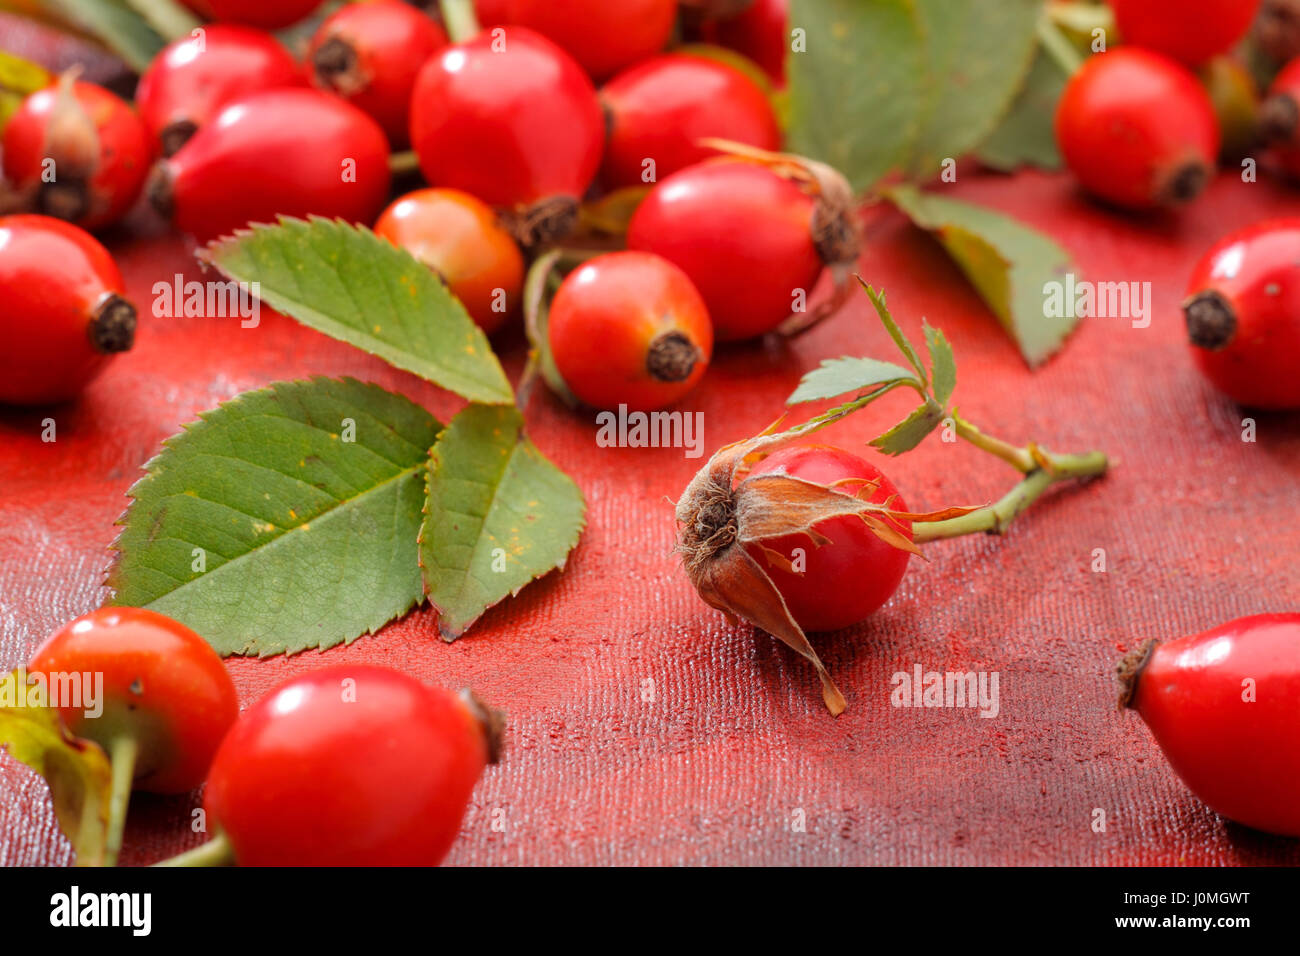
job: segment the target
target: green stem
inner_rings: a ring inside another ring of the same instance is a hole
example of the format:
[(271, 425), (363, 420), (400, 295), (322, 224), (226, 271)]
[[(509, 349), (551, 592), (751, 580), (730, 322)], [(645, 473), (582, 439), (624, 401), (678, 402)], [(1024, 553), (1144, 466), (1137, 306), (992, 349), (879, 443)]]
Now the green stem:
[(1066, 76), (1071, 76), (1082, 66), (1083, 58), (1059, 27), (1045, 14), (1038, 20), (1037, 33), (1039, 41), (1044, 50)]
[(152, 865), (159, 867), (210, 867), (235, 865), (233, 848), (224, 834), (218, 834), (210, 840), (196, 847)]
[[(1015, 487), (994, 504), (959, 517), (938, 521), (913, 524), (913, 539), (918, 543), (951, 538), (974, 533), (1003, 534), (1014, 519), (1028, 508), (1052, 485), (1058, 482), (1104, 474), (1108, 467), (1107, 457), (1098, 451), (1080, 455), (1056, 455), (1039, 451), (1048, 466), (1035, 465)], [(1022, 450), (1027, 455), (1032, 454), (1027, 450)]]
[(138, 744), (135, 737), (124, 735), (114, 739), (109, 749), (111, 768), (111, 785), (108, 820), (105, 844), (104, 866), (115, 866), (120, 851), (138, 752)]
[(1026, 474), (1038, 467), (1031, 453), (1026, 449), (1014, 446), (1002, 440), (986, 434), (972, 424), (959, 417), (954, 410), (953, 417), (957, 435), (971, 444), (1005, 461), (1013, 467)]
[(439, 6), (444, 24), (449, 37), (454, 43), (461, 43), (477, 35), (480, 31), (473, 0), (439, 0)]
[(173, 0), (126, 0), (126, 4), (151, 26), (160, 35), (169, 42), (189, 36), (193, 30), (202, 26), (202, 22), (191, 14), (188, 10)]
[(390, 172), (395, 176), (410, 173), (419, 169), (419, 160), (416, 152), (407, 150), (390, 154), (389, 159)]

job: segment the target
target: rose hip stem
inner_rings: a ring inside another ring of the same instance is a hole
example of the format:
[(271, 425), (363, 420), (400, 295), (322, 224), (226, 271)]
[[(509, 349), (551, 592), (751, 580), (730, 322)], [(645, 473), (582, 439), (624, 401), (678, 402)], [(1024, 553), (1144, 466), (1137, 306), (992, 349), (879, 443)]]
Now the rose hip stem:
[(473, 0), (439, 0), (439, 9), (447, 34), (453, 43), (462, 43), (481, 32)]
[(1072, 455), (1050, 453), (1033, 443), (1023, 447), (1017, 447), (985, 433), (953, 413), (953, 419), (957, 435), (971, 444), (1003, 460), (1026, 476), (997, 502), (961, 516), (930, 522), (914, 522), (913, 527), (914, 542), (920, 543), (976, 533), (1003, 534), (1015, 518), (1029, 507), (1052, 485), (1062, 481), (1099, 476), (1107, 471), (1109, 463), (1105, 454), (1099, 451)]
[(232, 846), (224, 834), (219, 833), (211, 839), (191, 849), (151, 865), (155, 867), (202, 867), (235, 866), (236, 862)]

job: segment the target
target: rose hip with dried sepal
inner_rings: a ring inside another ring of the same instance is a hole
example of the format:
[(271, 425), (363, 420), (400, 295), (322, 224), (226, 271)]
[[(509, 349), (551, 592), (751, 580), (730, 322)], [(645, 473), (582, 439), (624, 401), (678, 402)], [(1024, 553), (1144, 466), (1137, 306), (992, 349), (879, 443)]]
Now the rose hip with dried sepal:
[(131, 208), (140, 193), (155, 153), (145, 124), (129, 104), (97, 84), (76, 81), (76, 70), (67, 72), (52, 85), (27, 97), (5, 125), (3, 139), (3, 170), (25, 209), (62, 219), (87, 229), (95, 229), (115, 223)]
[(1193, 271), (1183, 308), (1192, 352), (1198, 367), (1214, 386), (1241, 405), (1273, 409), (1300, 408), (1300, 217), (1259, 222), (1225, 236), (1208, 251)]
[(0, 379), (0, 402), (29, 405), (63, 401), (75, 396), (104, 369), (115, 354), (129, 350), (134, 342), (137, 320), (136, 308), (125, 298), (122, 276), (107, 250), (92, 235), (62, 220), (36, 215), (0, 216)]
[(1200, 799), (1224, 817), (1265, 832), (1300, 837), (1300, 614), (1286, 613), (1244, 617), (1196, 635), (1165, 642), (1148, 641), (1125, 657), (1117, 667), (1121, 685), (1120, 705), (1138, 711), (1177, 774)]

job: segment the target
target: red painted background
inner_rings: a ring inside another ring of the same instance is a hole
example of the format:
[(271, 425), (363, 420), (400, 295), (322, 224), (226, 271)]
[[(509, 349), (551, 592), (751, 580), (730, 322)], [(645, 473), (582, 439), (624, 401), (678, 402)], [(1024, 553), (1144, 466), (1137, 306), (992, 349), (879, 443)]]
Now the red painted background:
[[(390, 664), (444, 686), (470, 685), (510, 715), (507, 759), (482, 779), (449, 862), (460, 864), (815, 864), (819, 863), (1162, 864), (1300, 862), (1300, 846), (1221, 821), (1180, 785), (1136, 715), (1116, 712), (1111, 669), (1117, 656), (1143, 638), (1181, 636), (1246, 613), (1300, 608), (1300, 416), (1257, 414), (1257, 442), (1241, 441), (1243, 412), (1205, 387), (1186, 354), (1178, 305), (1194, 260), (1220, 234), (1267, 215), (1300, 214), (1300, 191), (1223, 176), (1200, 202), (1175, 217), (1139, 220), (1104, 211), (1081, 198), (1066, 177), (1027, 173), (1011, 178), (965, 172), (949, 194), (1000, 208), (1058, 237), (1088, 279), (1153, 283), (1153, 323), (1142, 330), (1121, 319), (1087, 319), (1056, 360), (1032, 374), (941, 249), (892, 213), (873, 217), (861, 266), (914, 337), (923, 314), (949, 334), (959, 360), (957, 403), (965, 416), (998, 435), (1073, 452), (1102, 447), (1115, 464), (1104, 481), (1051, 494), (1001, 538), (980, 537), (930, 545), (892, 601), (865, 625), (814, 641), (850, 704), (838, 720), (826, 714), (811, 667), (761, 632), (729, 625), (697, 599), (673, 557), (672, 499), (701, 464), (672, 449), (599, 449), (591, 413), (574, 414), (540, 390), (527, 413), (535, 442), (579, 482), (589, 502), (589, 528), (564, 574), (552, 574), (488, 615), (454, 646), (438, 640), (432, 611), (420, 611), (344, 648), (265, 660), (229, 661), (244, 706), (286, 677), (332, 661)], [(137, 344), (74, 404), (45, 411), (0, 410), (0, 667), (19, 666), (52, 629), (105, 600), (102, 577), (125, 491), (163, 439), (204, 408), (277, 379), (348, 374), (397, 388), (446, 416), (456, 400), (351, 348), (265, 312), (259, 329), (239, 329), (238, 319), (143, 319)], [(726, 348), (684, 410), (704, 412), (707, 452), (768, 425), (801, 375), (826, 357), (865, 354), (894, 359), (888, 340), (860, 295), (844, 313), (797, 341)], [(992, 500), (1013, 484), (1017, 475), (981, 452), (934, 438), (886, 467), (913, 509)], [(0, 865), (70, 863), (41, 779), (0, 756)], [(992, 720), (964, 710), (891, 708), (890, 676), (919, 664), (928, 669), (999, 671), (1002, 712)], [(155, 280), (199, 273), (180, 242), (143, 220), (109, 238), (135, 300), (147, 306)], [(134, 799), (123, 862), (148, 863), (199, 841), (188, 825), (198, 797)], [(856, 449), (908, 409), (893, 396), (830, 432), (831, 440)], [(509, 337), (500, 347), (512, 377), (521, 369), (522, 343)], [(41, 419), (56, 418), (58, 442), (40, 442)], [(1106, 550), (1107, 573), (1090, 570), (1096, 548)], [(1106, 811), (1106, 832), (1091, 829), (1096, 807)], [(801, 810), (807, 832), (791, 829)]]

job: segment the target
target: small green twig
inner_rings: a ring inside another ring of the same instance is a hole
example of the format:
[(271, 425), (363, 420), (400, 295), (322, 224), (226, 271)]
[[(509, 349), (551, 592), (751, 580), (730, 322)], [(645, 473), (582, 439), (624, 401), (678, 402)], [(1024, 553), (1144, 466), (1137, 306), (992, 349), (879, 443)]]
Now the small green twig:
[(460, 43), (470, 39), (481, 32), (473, 0), (439, 0), (439, 7), (449, 38), (455, 43)]
[(952, 415), (957, 435), (971, 444), (1005, 461), (1013, 467), (1026, 474), (1034, 470), (1037, 464), (1028, 449), (1019, 448), (1002, 440), (986, 434), (972, 424), (961, 418), (954, 411)]
[(413, 151), (409, 151), (390, 153), (389, 160), (390, 171), (394, 176), (403, 175), (417, 171), (419, 167), (418, 155)]
[(236, 861), (234, 857), (233, 848), (224, 834), (219, 834), (212, 839), (196, 847), (175, 856), (154, 864), (157, 867), (210, 867), (235, 865)]
[(115, 866), (120, 852), (130, 795), (134, 778), (139, 745), (133, 736), (124, 735), (114, 739), (109, 750), (111, 769), (111, 785), (107, 831), (105, 841), (104, 866)]
[(1039, 20), (1037, 26), (1037, 35), (1043, 49), (1062, 71), (1067, 76), (1071, 76), (1082, 66), (1083, 58), (1059, 27), (1048, 15), (1044, 14)]
[(167, 41), (174, 41), (188, 36), (196, 29), (202, 26), (201, 21), (192, 15), (189, 10), (173, 0), (126, 0), (126, 5), (136, 12), (151, 27)]

